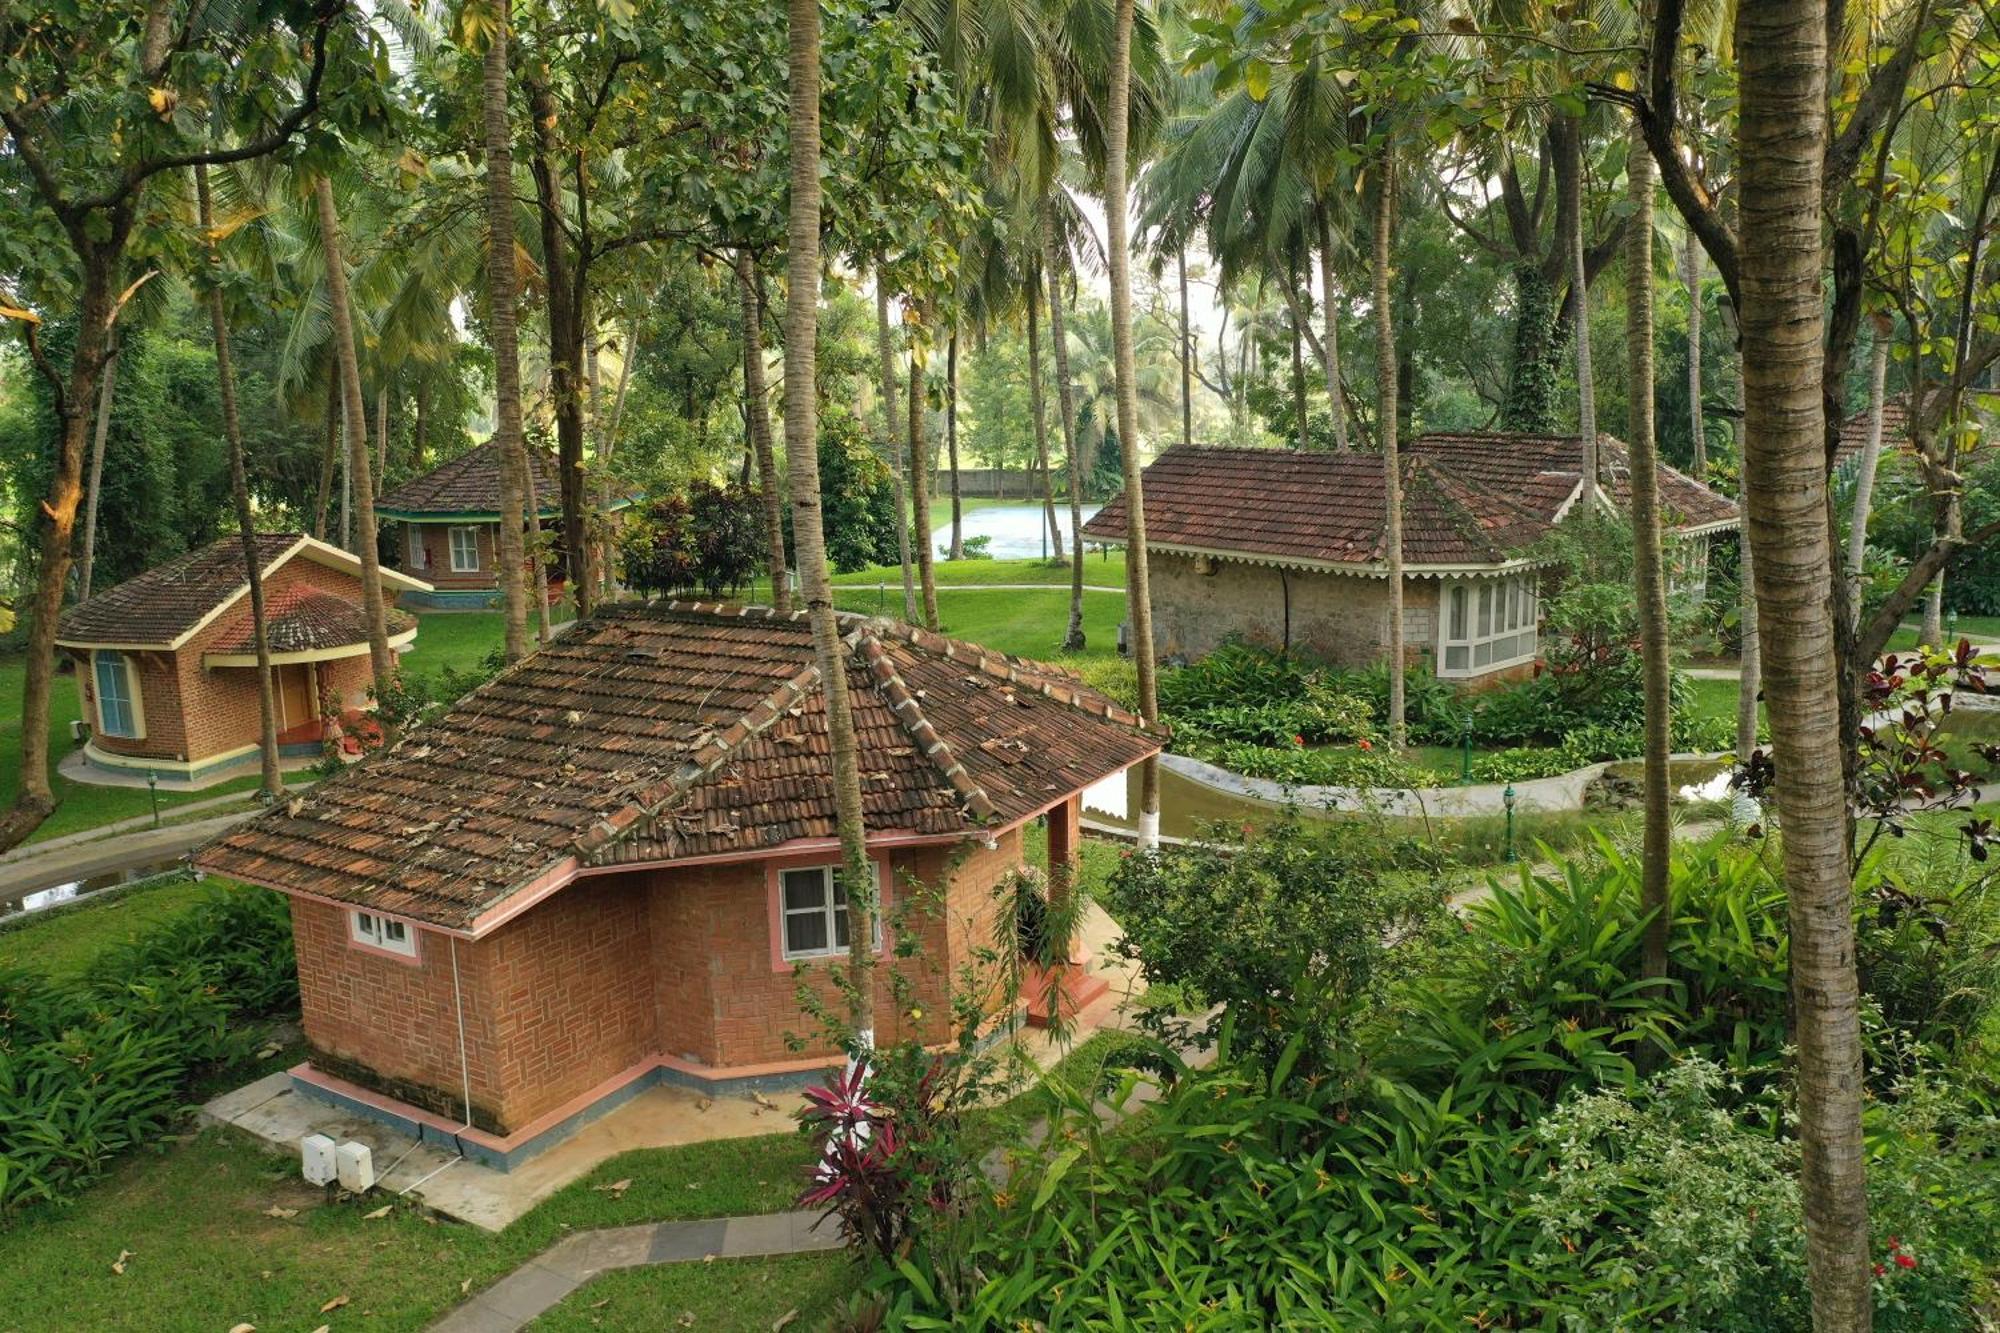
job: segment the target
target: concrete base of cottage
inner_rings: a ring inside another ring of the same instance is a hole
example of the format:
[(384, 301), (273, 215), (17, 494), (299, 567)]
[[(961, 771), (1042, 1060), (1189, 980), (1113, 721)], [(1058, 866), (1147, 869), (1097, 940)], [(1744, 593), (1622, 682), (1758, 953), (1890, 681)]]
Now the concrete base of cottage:
[(397, 604), (407, 609), (421, 611), (483, 611), (497, 609), (500, 604), (500, 594), (497, 587), (454, 589), (440, 588), (421, 593), (408, 592), (399, 597)]
[[(67, 780), (88, 785), (120, 787), (147, 787), (149, 774), (155, 777), (160, 790), (184, 793), (203, 790), (240, 777), (257, 774), (260, 762), (256, 744), (193, 763), (182, 763), (142, 757), (108, 754), (89, 742), (59, 760), (58, 771)], [(312, 768), (321, 758), (325, 744), (315, 741), (280, 745), (281, 769), (288, 773)]]

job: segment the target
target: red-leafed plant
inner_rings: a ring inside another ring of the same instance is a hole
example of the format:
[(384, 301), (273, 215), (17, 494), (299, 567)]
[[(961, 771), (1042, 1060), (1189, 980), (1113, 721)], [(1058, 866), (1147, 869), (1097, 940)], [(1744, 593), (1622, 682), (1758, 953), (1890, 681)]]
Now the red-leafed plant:
[(809, 1088), (801, 1118), (807, 1132), (824, 1141), (823, 1152), (799, 1201), (802, 1207), (821, 1208), (838, 1219), (844, 1240), (851, 1246), (865, 1246), (891, 1261), (924, 1215), (948, 1211), (956, 1196), (952, 1163), (937, 1151), (954, 1113), (945, 1092), (947, 1058), (934, 1055), (907, 1095), (895, 1096), (902, 1081), (891, 1077), (882, 1081), (882, 1091), (897, 1104), (875, 1098), (877, 1078), (867, 1063), (851, 1062), (825, 1086)]

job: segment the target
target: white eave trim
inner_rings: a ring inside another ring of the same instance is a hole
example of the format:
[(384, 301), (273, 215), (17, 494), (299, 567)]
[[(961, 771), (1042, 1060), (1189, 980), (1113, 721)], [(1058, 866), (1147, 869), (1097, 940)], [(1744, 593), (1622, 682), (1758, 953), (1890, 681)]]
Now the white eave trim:
[[(1387, 566), (1380, 562), (1356, 563), (1200, 547), (1149, 540), (1147, 544), (1149, 550), (1188, 556), (1200, 556), (1246, 564), (1340, 574), (1354, 577), (1387, 578)], [(1518, 557), (1499, 562), (1449, 564), (1426, 564), (1406, 563), (1403, 567), (1404, 577), (1439, 577), (1503, 575), (1539, 567), (1545, 562)], [(1128, 548), (1130, 544), (1126, 538), (1095, 537), (1085, 532), (1085, 537), (1105, 545)]]
[[(370, 653), (370, 645), (365, 641), (321, 649), (271, 653), (270, 660), (272, 666), (345, 659)], [(204, 655), (204, 666), (211, 668), (226, 667), (256, 667), (257, 659), (254, 651), (247, 653), (209, 653)], [(414, 641), (419, 630), (416, 625), (388, 639), (388, 647), (393, 650), (405, 649)]]

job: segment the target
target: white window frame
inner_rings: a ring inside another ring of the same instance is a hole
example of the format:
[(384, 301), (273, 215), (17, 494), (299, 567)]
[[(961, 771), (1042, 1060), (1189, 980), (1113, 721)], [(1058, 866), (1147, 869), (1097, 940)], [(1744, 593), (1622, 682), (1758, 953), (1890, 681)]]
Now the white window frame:
[[(780, 958), (787, 963), (845, 956), (850, 951), (844, 935), (847, 918), (847, 909), (839, 879), (840, 864), (783, 867), (777, 871), (777, 918)], [(793, 949), (791, 939), (791, 923), (795, 917), (803, 920), (817, 918), (823, 923), (826, 946), (817, 948)], [(795, 908), (791, 904), (788, 889), (792, 876), (820, 876), (820, 898), (818, 904)], [(879, 870), (877, 871), (878, 909), (872, 920), (872, 946), (878, 953), (882, 947), (883, 937)]]
[[(99, 735), (121, 739), (142, 740), (147, 736), (140, 682), (131, 655), (122, 652), (100, 649), (92, 653), (92, 685)], [(129, 716), (129, 729), (115, 729), (106, 718), (103, 666), (113, 665), (123, 683), (123, 692), (120, 700)]]
[(1696, 602), (1705, 597), (1711, 556), (1709, 535), (1702, 534), (1690, 537), (1672, 537), (1667, 544), (1668, 591), (1670, 596)]
[(416, 524), (407, 524), (407, 544), (409, 564), (412, 569), (421, 570), (427, 568), (427, 550), (423, 526)]
[(348, 912), (350, 938), (354, 943), (370, 949), (414, 959), (417, 955), (417, 932), (407, 921), (364, 910), (354, 909)]
[[(452, 525), (448, 530), (449, 564), (452, 573), (473, 573), (480, 571), (478, 532), (478, 525)], [(470, 563), (461, 563), (460, 534), (465, 534), (470, 546)]]
[(1539, 653), (1537, 580), (1532, 571), (1495, 578), (1460, 579), (1445, 583), (1440, 591), (1437, 672), (1441, 678), (1474, 678), (1534, 661)]

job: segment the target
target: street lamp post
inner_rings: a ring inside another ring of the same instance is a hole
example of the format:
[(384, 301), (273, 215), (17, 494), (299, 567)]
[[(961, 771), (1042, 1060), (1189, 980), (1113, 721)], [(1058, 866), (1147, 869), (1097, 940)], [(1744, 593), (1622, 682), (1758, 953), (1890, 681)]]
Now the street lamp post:
[(1503, 802), (1505, 813), (1505, 838), (1504, 859), (1510, 865), (1516, 861), (1515, 832), (1517, 796), (1514, 786), (1510, 782), (1503, 792)]
[(152, 821), (155, 828), (159, 827), (161, 822), (157, 790), (157, 772), (153, 770), (148, 770), (147, 781), (152, 810)]

